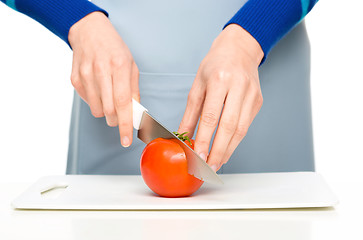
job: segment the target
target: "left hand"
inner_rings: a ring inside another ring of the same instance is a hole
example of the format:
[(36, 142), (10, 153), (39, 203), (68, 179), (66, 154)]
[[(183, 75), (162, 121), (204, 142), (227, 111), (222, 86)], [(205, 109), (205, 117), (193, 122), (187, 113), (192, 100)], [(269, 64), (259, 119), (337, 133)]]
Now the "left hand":
[[(188, 96), (188, 100), (184, 116), (180, 125), (178, 133), (187, 132), (189, 137), (193, 136), (199, 118), (200, 116), (200, 120), (195, 142), (195, 151), (216, 171), (224, 164), (228, 161), (233, 152), (245, 136), (249, 127), (262, 105), (263, 100), (260, 85), (258, 73), (258, 67), (264, 55), (259, 43), (246, 31), (240, 25), (232, 24), (226, 27), (214, 41), (209, 52), (200, 65), (193, 84)], [(217, 126), (217, 129), (209, 157), (208, 154), (209, 147), (213, 133)]]

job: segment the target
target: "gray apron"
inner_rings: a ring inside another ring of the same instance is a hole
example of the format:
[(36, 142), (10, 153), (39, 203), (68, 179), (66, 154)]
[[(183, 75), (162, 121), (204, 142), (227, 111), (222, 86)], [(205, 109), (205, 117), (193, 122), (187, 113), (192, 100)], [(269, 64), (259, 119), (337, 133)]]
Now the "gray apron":
[[(142, 104), (171, 131), (177, 130), (185, 109), (188, 94), (200, 63), (207, 53), (213, 41), (221, 31), (224, 25), (246, 1), (240, 0), (219, 1), (201, 0), (172, 0), (131, 0), (125, 1), (105, 0), (92, 1), (109, 12), (111, 21), (128, 46), (140, 70), (139, 84)], [(292, 171), (314, 171), (314, 163), (310, 95), (310, 46), (303, 21), (275, 46), (264, 65), (259, 69), (260, 79), (264, 103), (259, 113), (250, 127), (247, 135), (237, 148), (227, 164), (220, 169), (219, 173), (269, 172)], [(93, 118), (88, 105), (75, 93), (72, 113), (67, 170), (67, 174), (140, 174), (140, 157), (145, 144), (137, 138), (135, 132), (133, 144), (128, 148), (121, 147), (117, 127), (108, 127), (104, 118)]]

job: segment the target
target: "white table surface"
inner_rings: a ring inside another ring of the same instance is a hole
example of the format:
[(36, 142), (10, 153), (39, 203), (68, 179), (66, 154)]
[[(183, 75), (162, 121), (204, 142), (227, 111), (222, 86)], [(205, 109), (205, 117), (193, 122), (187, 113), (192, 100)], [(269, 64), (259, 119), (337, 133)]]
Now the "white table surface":
[(166, 239), (170, 240), (185, 239), (289, 239), (363, 239), (363, 183), (337, 182), (328, 182), (332, 189), (337, 195), (340, 201), (339, 205), (333, 208), (274, 210), (268, 210), (186, 211), (46, 211), (24, 210), (13, 210), (9, 203), (32, 183), (0, 183), (0, 240), (25, 239), (140, 239)]

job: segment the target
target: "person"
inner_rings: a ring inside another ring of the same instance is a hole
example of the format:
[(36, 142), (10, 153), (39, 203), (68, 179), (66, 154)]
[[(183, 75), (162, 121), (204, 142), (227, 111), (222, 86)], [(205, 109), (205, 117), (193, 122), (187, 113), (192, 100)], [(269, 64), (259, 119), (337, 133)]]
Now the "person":
[(73, 49), (73, 59), (71, 82), (75, 89), (71, 121), (67, 170), (67, 174), (140, 174), (139, 159), (145, 145), (135, 137), (132, 127), (132, 98), (140, 101), (152, 114), (172, 131), (187, 132), (190, 137), (196, 135), (195, 150), (216, 172), (225, 173), (294, 171), (314, 171), (310, 100), (310, 49), (303, 19), (315, 4), (317, 0), (249, 0), (211, 1), (207, 0), (193, 1), (142, 0), (136, 1), (88, 0), (0, 0), (14, 9), (38, 21), (66, 42)]

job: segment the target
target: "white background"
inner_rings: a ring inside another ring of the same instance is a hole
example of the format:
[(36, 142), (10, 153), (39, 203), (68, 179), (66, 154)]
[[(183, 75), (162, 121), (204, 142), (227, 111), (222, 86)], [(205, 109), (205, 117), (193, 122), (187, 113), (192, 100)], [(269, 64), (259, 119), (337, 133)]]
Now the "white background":
[[(66, 165), (69, 125), (73, 91), (70, 81), (72, 54), (67, 45), (39, 24), (25, 16), (14, 11), (0, 3), (0, 142), (0, 182), (24, 181), (31, 182), (44, 175), (64, 174)], [(319, 2), (313, 10), (306, 18), (307, 26), (312, 48), (312, 101), (316, 168), (330, 183), (338, 180), (363, 182), (363, 105), (363, 79), (362, 75), (363, 37), (362, 21), (360, 16), (363, 5), (360, 1), (329, 0)]]

